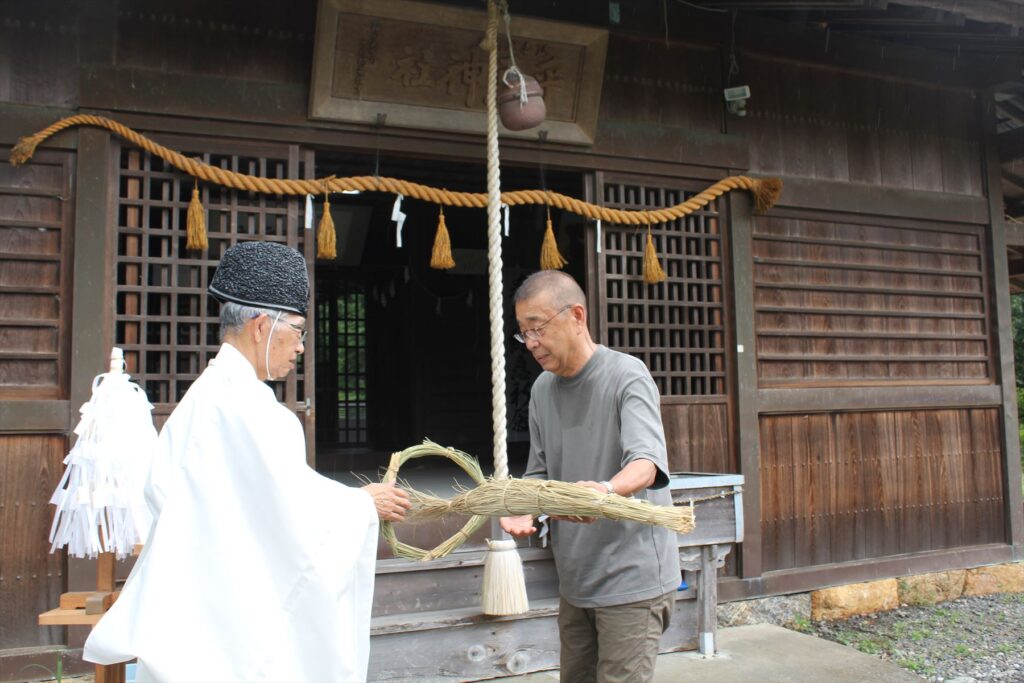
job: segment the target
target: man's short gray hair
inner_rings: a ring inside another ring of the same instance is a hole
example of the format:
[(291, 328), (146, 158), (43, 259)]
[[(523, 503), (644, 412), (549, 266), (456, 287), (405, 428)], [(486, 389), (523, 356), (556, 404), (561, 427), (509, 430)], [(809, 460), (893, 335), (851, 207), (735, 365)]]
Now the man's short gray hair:
[(532, 274), (519, 286), (514, 295), (514, 303), (516, 304), (529, 299), (533, 299), (543, 294), (548, 295), (550, 305), (556, 308), (560, 308), (571, 305), (579, 305), (586, 306), (586, 299), (583, 290), (571, 276), (558, 270), (542, 270)]
[(239, 333), (249, 321), (262, 315), (266, 314), (272, 317), (277, 315), (278, 311), (263, 308), (247, 306), (231, 302), (223, 302), (220, 306), (219, 324), (220, 342), (224, 341), (226, 335)]

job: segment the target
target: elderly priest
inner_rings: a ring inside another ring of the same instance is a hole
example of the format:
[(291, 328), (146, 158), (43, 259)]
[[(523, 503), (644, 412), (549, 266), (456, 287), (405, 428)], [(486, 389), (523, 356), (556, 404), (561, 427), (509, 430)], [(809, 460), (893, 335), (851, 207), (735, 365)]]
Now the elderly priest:
[(404, 491), (381, 483), (353, 489), (319, 475), (306, 465), (303, 427), (293, 412), (279, 403), (267, 381), (284, 379), (304, 349), (309, 288), (306, 261), (294, 249), (272, 242), (245, 242), (225, 251), (208, 291), (220, 302), (221, 349), (182, 399), (163, 427), (145, 493), (155, 518), (151, 534), (117, 602), (96, 626), (85, 644), (85, 659), (104, 665), (138, 658), (138, 681), (361, 681), (366, 679), (378, 519), (400, 521), (410, 504)]

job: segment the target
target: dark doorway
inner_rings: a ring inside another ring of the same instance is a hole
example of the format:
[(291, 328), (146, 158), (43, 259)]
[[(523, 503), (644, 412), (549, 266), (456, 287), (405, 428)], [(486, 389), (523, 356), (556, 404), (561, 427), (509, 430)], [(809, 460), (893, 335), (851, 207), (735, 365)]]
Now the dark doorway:
[[(372, 470), (386, 464), (391, 453), (428, 439), (472, 453), (487, 467), (492, 455), (491, 378), (488, 299), (486, 210), (451, 207), (443, 209), (457, 267), (445, 272), (428, 266), (440, 212), (438, 205), (405, 197), (400, 208), (406, 215), (400, 243), (392, 217), (396, 196), (387, 193), (333, 194), (330, 201), (337, 234), (338, 259), (316, 261), (316, 469), (326, 473)], [(506, 338), (506, 403), (508, 407), (509, 459), (513, 470), (524, 465), (528, 438), (527, 409), (530, 387), (539, 370), (524, 349), (510, 337), (515, 327), (510, 298), (522, 279), (537, 269), (547, 213), (543, 205), (512, 208), (509, 237), (503, 238), (504, 315)], [(485, 166), (448, 161), (327, 152), (317, 154), (317, 177), (372, 174), (377, 166), (380, 174), (451, 190), (485, 192)], [(546, 188), (572, 196), (583, 196), (583, 176), (575, 172), (503, 167), (502, 186), (505, 190)], [(566, 270), (584, 284), (585, 238), (581, 217), (551, 208), (552, 223), (563, 255), (570, 261)]]

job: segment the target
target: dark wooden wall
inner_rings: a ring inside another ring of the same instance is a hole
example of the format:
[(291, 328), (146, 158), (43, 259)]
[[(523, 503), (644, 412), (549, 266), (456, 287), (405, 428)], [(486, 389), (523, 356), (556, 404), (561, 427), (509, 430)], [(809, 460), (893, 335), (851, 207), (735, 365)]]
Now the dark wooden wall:
[(874, 218), (841, 218), (825, 213), (810, 218), (765, 217), (754, 220), (753, 252), (759, 386), (863, 385), (876, 383), (987, 382), (991, 380), (987, 278), (982, 250), (985, 243), (983, 226), (961, 226), (949, 223), (904, 221), (882, 226)]
[(761, 421), (764, 569), (768, 571), (999, 542), (1005, 539), (999, 412), (995, 409), (885, 411), (765, 416)]
[(938, 87), (862, 73), (758, 55), (740, 55), (741, 80), (752, 88), (747, 118), (728, 117), (728, 131), (745, 135), (750, 141), (750, 170), (754, 172), (948, 193), (980, 195), (983, 191), (981, 149), (975, 93), (966, 90)]
[[(753, 89), (747, 118), (727, 117), (728, 130), (748, 136), (751, 171), (781, 175), (787, 184), (779, 207), (763, 217), (752, 217), (743, 250), (751, 274), (736, 315), (752, 317), (749, 340), (756, 350), (750, 379), (758, 388), (744, 408), (757, 419), (759, 468), (745, 474), (758, 476), (760, 528), (744, 545), (745, 576), (1009, 541), (1005, 497), (1015, 493), (1006, 483), (1008, 430), (997, 407), (1003, 382), (996, 305), (1000, 283), (994, 282), (991, 217), (984, 197), (986, 162), (979, 104), (975, 93), (749, 54), (741, 55), (742, 79)], [(938, 398), (950, 408), (930, 411), (907, 410)]]
[(0, 165), (0, 537), (0, 647), (49, 646), (63, 641), (62, 628), (37, 628), (33, 616), (52, 607), (64, 586), (64, 553), (50, 554), (48, 539), (52, 514), (48, 499), (61, 477), (67, 442), (65, 431), (69, 377), (69, 333), (71, 305), (71, 257), (73, 253), (73, 153), (65, 151), (41, 151), (27, 167), (16, 171), (5, 161), (10, 147), (0, 147), (4, 160)]
[(63, 471), (62, 463), (67, 441), (64, 435), (0, 434), (0, 526), (4, 538), (0, 556), (0, 648), (33, 647), (58, 644), (63, 641), (63, 629), (55, 627), (41, 628), (36, 624), (35, 615), (53, 608), (63, 590), (65, 562), (62, 551), (50, 555), (48, 537), (52, 515), (48, 501)]

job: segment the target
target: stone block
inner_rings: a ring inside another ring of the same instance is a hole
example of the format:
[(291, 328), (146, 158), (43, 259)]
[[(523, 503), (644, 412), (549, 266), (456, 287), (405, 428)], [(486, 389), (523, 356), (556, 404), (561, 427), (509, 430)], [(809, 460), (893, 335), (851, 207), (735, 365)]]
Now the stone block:
[(960, 597), (963, 593), (967, 570), (955, 570), (953, 571), (931, 573), (904, 577), (898, 580), (898, 595), (900, 603), (915, 606), (932, 605)]
[(967, 596), (1009, 592), (1024, 592), (1024, 563), (1010, 563), (1006, 564), (981, 567), (967, 570), (963, 594)]
[(774, 596), (763, 598), (722, 603), (718, 604), (718, 626), (723, 627), (758, 624), (768, 624), (786, 626), (809, 621), (811, 614), (810, 593), (800, 593), (789, 595)]
[(898, 588), (896, 578), (870, 582), (853, 584), (812, 591), (811, 596), (812, 617), (814, 621), (844, 619), (852, 616), (866, 614), (893, 609), (899, 606)]

